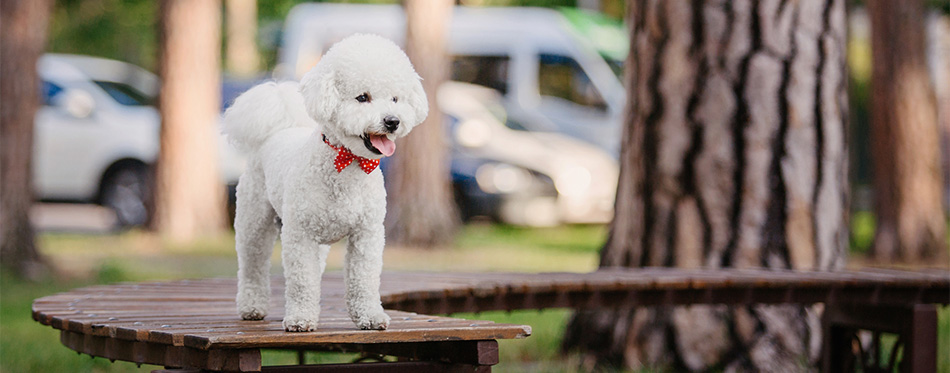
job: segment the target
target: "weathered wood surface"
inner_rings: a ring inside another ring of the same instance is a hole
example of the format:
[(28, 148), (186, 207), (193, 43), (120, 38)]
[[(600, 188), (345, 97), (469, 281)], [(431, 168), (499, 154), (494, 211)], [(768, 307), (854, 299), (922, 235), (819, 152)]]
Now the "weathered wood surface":
[(911, 272), (880, 269), (869, 269), (858, 272), (819, 272), (745, 269), (716, 270), (661, 268), (607, 268), (591, 273), (545, 273), (541, 274), (509, 273), (449, 274), (391, 274), (383, 280), (384, 304), (390, 308), (426, 313), (472, 312), (494, 310), (535, 309), (558, 307), (585, 308), (699, 304), (794, 304), (839, 303), (883, 304), (950, 303), (950, 272), (937, 270), (920, 272)]
[(367, 349), (366, 344), (395, 345), (404, 342), (474, 341), (527, 337), (531, 327), (421, 314), (559, 307), (623, 307), (658, 304), (846, 303), (861, 304), (950, 304), (950, 271), (909, 272), (875, 269), (858, 272), (807, 272), (763, 270), (687, 270), (667, 268), (624, 269), (617, 268), (588, 273), (468, 273), (383, 273), (382, 286), (383, 302), (393, 319), (388, 331), (366, 331), (357, 329), (344, 310), (342, 274), (328, 273), (323, 281), (323, 307), (318, 331), (305, 333), (288, 333), (282, 329), (283, 281), (275, 277), (270, 315), (261, 321), (241, 321), (234, 310), (235, 279), (213, 279), (119, 284), (87, 287), (38, 299), (33, 303), (33, 318), (39, 322), (60, 330), (62, 343), (74, 350), (96, 356), (142, 363), (220, 370), (247, 370), (260, 367), (259, 348)]

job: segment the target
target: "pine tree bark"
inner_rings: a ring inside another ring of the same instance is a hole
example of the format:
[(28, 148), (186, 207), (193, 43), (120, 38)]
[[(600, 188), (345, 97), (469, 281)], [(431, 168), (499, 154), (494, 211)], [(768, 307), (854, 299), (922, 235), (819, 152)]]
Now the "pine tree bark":
[(946, 255), (946, 220), (942, 206), (943, 173), (940, 164), (940, 133), (938, 128), (935, 98), (926, 63), (925, 47), (926, 37), (924, 6), (921, 0), (880, 0), (868, 2), (868, 9), (871, 25), (872, 60), (871, 131), (874, 193), (877, 224), (872, 256), (880, 262), (890, 262), (898, 259), (912, 262)]
[(422, 81), (429, 102), (429, 113), (427, 119), (412, 131), (410, 135), (398, 141), (397, 151), (392, 162), (393, 171), (387, 182), (388, 193), (387, 234), (388, 241), (395, 244), (422, 247), (434, 247), (451, 241), (459, 225), (458, 211), (453, 199), (449, 168), (449, 154), (444, 140), (443, 117), (437, 103), (436, 96), (438, 88), (448, 77), (449, 62), (446, 50), (446, 37), (451, 16), (453, 2), (449, 0), (426, 1), (422, 0), (405, 0), (404, 5), (407, 17), (406, 51)]
[(181, 242), (192, 240), (198, 236), (223, 232), (226, 222), (226, 201), (218, 167), (218, 123), (220, 99), (220, 54), (221, 2), (212, 0), (163, 0), (161, 4), (160, 41), (161, 48), (160, 73), (163, 84), (160, 96), (160, 109), (162, 117), (161, 150), (157, 166), (156, 213), (155, 224), (159, 232), (171, 240)]
[[(843, 266), (848, 237), (846, 29), (845, 0), (785, 1), (676, 1), (644, 0), (630, 2), (631, 52), (626, 64), (628, 103), (622, 142), (621, 169), (615, 212), (609, 238), (601, 253), (601, 267), (674, 266), (688, 268), (752, 267), (833, 270)], [(587, 368), (607, 365), (631, 368), (662, 367), (683, 370), (793, 371), (814, 369), (821, 341), (817, 310), (794, 306), (689, 306), (581, 312), (574, 317), (565, 334), (564, 349), (582, 351)]]
[(33, 202), (32, 179), (32, 161), (34, 117), (38, 106), (40, 82), (37, 73), (37, 62), (45, 48), (49, 21), (52, 9), (52, 2), (47, 0), (26, 1), (2, 0), (0, 4), (0, 263), (5, 269), (27, 278), (39, 276), (45, 267), (44, 262), (37, 250), (29, 215)]

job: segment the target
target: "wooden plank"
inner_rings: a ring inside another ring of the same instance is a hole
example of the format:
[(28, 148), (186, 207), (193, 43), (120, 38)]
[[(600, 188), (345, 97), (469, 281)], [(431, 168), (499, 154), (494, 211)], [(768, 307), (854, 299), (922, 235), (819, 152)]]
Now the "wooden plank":
[(394, 362), (372, 363), (344, 364), (306, 365), (286, 366), (264, 367), (262, 372), (273, 373), (310, 373), (331, 372), (354, 373), (375, 373), (379, 372), (396, 373), (484, 373), (491, 372), (491, 366), (474, 366), (466, 364), (451, 364), (436, 362), (413, 361), (409, 362)]
[(409, 343), (346, 344), (336, 344), (323, 346), (325, 350), (339, 352), (372, 354), (376, 355), (393, 356), (413, 360), (436, 361), (448, 363), (457, 363), (475, 365), (494, 365), (498, 363), (498, 343), (493, 340), (484, 340), (480, 341), (417, 342)]
[(201, 349), (226, 348), (295, 348), (318, 344), (386, 343), (393, 342), (419, 342), (442, 341), (508, 339), (526, 338), (531, 332), (530, 326), (501, 324), (490, 324), (492, 325), (442, 328), (437, 326), (400, 331), (396, 330), (375, 331), (346, 329), (326, 329), (303, 333), (288, 333), (281, 330), (260, 331), (241, 335), (237, 333), (211, 336), (193, 335), (185, 335), (184, 345)]
[(143, 342), (132, 342), (109, 338), (85, 335), (69, 331), (61, 331), (61, 342), (67, 347), (81, 353), (116, 360), (120, 360), (143, 364), (224, 371), (261, 371), (261, 360), (260, 351), (256, 349), (218, 350), (199, 350), (190, 348)]

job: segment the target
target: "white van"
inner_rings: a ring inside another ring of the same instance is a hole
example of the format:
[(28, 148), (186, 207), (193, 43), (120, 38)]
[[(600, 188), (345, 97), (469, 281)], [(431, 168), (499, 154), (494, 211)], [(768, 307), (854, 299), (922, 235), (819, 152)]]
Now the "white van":
[[(450, 26), (449, 51), (453, 58), (452, 80), (473, 83), (493, 88), (504, 94), (508, 113), (527, 129), (534, 131), (556, 131), (592, 143), (617, 158), (619, 152), (620, 124), (624, 101), (624, 90), (620, 80), (620, 61), (626, 53), (626, 35), (621, 27), (600, 27), (581, 11), (518, 7), (455, 7)], [(274, 74), (277, 79), (298, 79), (318, 62), (323, 53), (335, 42), (353, 33), (375, 33), (404, 44), (406, 24), (403, 9), (397, 5), (322, 4), (308, 3), (295, 6), (289, 13), (284, 29), (282, 45)]]

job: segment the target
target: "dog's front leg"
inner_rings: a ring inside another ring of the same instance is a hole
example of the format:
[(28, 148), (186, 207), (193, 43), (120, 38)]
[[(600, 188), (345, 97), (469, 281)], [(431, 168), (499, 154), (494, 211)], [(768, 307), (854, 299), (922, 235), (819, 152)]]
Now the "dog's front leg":
[(329, 246), (321, 244), (304, 229), (298, 226), (294, 226), (285, 222), (281, 235), (282, 249), (282, 257), (285, 280), (285, 315), (283, 321), (283, 326), (287, 331), (300, 332), (316, 330), (320, 312), (320, 292), (321, 280), (325, 265)]
[(391, 318), (383, 311), (379, 292), (384, 242), (384, 231), (382, 223), (369, 229), (362, 229), (349, 236), (347, 249), (344, 259), (344, 269), (345, 297), (348, 311), (351, 318), (360, 329), (370, 329), (383, 330), (388, 327)]

